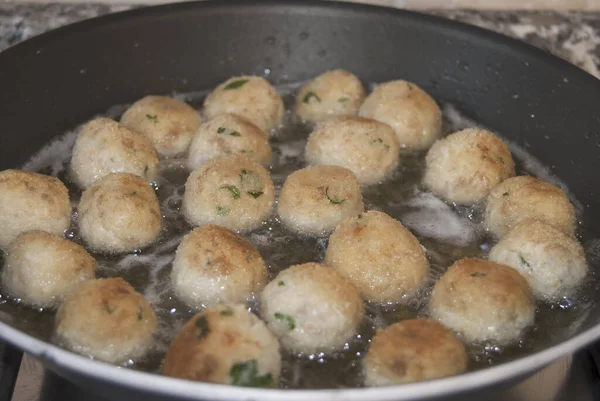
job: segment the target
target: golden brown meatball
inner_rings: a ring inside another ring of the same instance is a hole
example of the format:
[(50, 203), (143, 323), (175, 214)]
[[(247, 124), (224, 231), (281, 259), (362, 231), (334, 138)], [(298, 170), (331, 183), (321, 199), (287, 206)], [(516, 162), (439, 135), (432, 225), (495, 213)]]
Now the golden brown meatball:
[(212, 223), (234, 230), (243, 231), (248, 231), (258, 227), (269, 218), (274, 200), (274, 186), (267, 170), (262, 166), (242, 156), (232, 156), (215, 159), (202, 165), (191, 173), (186, 182), (182, 210), (186, 218), (191, 224), (196, 226)]
[(413, 295), (425, 282), (428, 276), (429, 265), (423, 248), (415, 236), (398, 221), (382, 212), (370, 211), (347, 218), (340, 223), (330, 237), (324, 261), (337, 270), (355, 285), (367, 300), (375, 302), (397, 302), (408, 296)]
[(356, 215), (364, 210), (360, 185), (355, 175), (348, 169), (336, 166), (314, 166), (298, 170), (288, 176), (280, 192), (278, 200), (277, 211), (281, 220), (287, 228), (301, 235), (320, 236), (329, 234), (344, 218)]
[(295, 352), (303, 352), (307, 354), (318, 352), (329, 352), (343, 349), (344, 345), (356, 335), (357, 330), (365, 315), (364, 305), (357, 289), (341, 275), (330, 267), (316, 263), (305, 264), (292, 266), (279, 273), (277, 277), (266, 286), (261, 295), (261, 315), (272, 331), (280, 340), (283, 346)]
[(200, 115), (197, 111), (184, 102), (165, 96), (147, 96), (135, 102), (127, 109), (121, 118), (121, 123), (128, 128), (148, 138), (159, 153), (164, 156), (171, 157), (185, 153), (195, 132), (202, 122)]
[(531, 218), (543, 221), (569, 234), (573, 234), (575, 227), (575, 211), (566, 194), (559, 188), (549, 183), (534, 177), (526, 176), (520, 176), (507, 179), (491, 191), (487, 199), (484, 220), (484, 226), (497, 237), (501, 237), (517, 224), (527, 218)]
[(165, 375), (189, 380), (252, 387), (275, 387), (279, 381), (281, 360), (277, 339), (267, 328), (265, 324), (253, 314), (247, 311), (244, 305), (218, 305), (204, 310), (187, 322), (170, 346), (165, 357), (163, 371)]
[(209, 224), (195, 229), (184, 237), (176, 252), (171, 278), (176, 295), (188, 305), (195, 308), (220, 302), (245, 302), (257, 292), (261, 291), (267, 280), (267, 270), (264, 262), (259, 252), (246, 240), (228, 229), (214, 225)]
[(35, 230), (22, 233), (12, 242), (9, 248), (2, 276), (5, 291), (14, 298), (20, 298), (24, 304), (40, 307), (56, 307), (69, 292), (83, 281), (95, 278), (96, 263), (94, 258), (81, 246), (67, 239), (42, 231)]
[(188, 167), (192, 170), (213, 159), (237, 154), (242, 155), (255, 162), (264, 165), (271, 164), (272, 152), (266, 134), (245, 118), (232, 114), (222, 114), (202, 124), (194, 135), (188, 154)]
[(330, 118), (319, 124), (309, 137), (305, 151), (305, 156), (308, 163), (312, 165), (332, 165), (344, 167), (350, 170), (354, 173), (361, 184), (366, 185), (375, 184), (385, 179), (397, 167), (399, 160), (399, 143), (393, 130), (387, 125), (374, 120), (358, 117), (346, 117)]
[(156, 326), (156, 317), (150, 305), (144, 297), (133, 289), (127, 282), (120, 278), (90, 280), (78, 286), (65, 300), (61, 305), (56, 316), (56, 333), (61, 343), (68, 348), (78, 353), (111, 363), (120, 363), (131, 359), (135, 359), (143, 356), (151, 345)]
[(357, 112), (365, 97), (365, 91), (359, 79), (351, 73), (340, 69), (336, 69), (324, 73), (316, 77), (301, 87), (296, 97), (296, 114), (302, 118), (309, 121), (320, 121), (332, 116), (349, 115), (355, 115)]
[(534, 297), (526, 280), (513, 268), (482, 259), (464, 258), (453, 264), (434, 286), (429, 305), (429, 314), (443, 324), (459, 333), (468, 341), (492, 341), (498, 344), (504, 344), (517, 340), (525, 328), (533, 325), (535, 314)]
[(491, 250), (489, 256), (490, 260), (510, 266), (523, 275), (530, 285), (536, 297), (553, 301), (559, 300), (563, 297), (572, 295), (586, 276), (588, 268), (583, 247), (576, 239), (542, 221), (527, 219), (518, 224), (505, 235)]
[(425, 174), (423, 180), (425, 187), (438, 196), (447, 201), (462, 204), (473, 204), (485, 199), (491, 190), (507, 178), (514, 176), (515, 172), (514, 163), (510, 152), (502, 140), (489, 131), (477, 129), (466, 129), (450, 135), (435, 142), (427, 154)]
[(149, 245), (157, 239), (162, 227), (162, 219), (158, 199), (152, 187), (139, 177), (132, 174), (122, 173), (112, 173), (97, 182), (83, 193), (78, 207), (80, 232), (87, 245), (92, 249), (96, 251), (111, 253), (119, 253), (132, 251)]
[(56, 178), (40, 174), (14, 170), (5, 170), (0, 173), (0, 227), (0, 248), (7, 249), (10, 243), (22, 232), (33, 230), (40, 230), (62, 236), (70, 226), (71, 218), (71, 205), (67, 189), (63, 183)]
[(366, 99), (359, 110), (359, 116), (375, 119), (392, 127), (396, 133), (401, 147), (420, 150), (429, 148), (434, 141), (441, 135), (441, 111), (433, 98), (415, 84), (406, 81), (398, 80), (388, 82), (378, 85)]
[(229, 79), (218, 86), (214, 91), (209, 94), (204, 103), (204, 114), (207, 119), (212, 119), (218, 115), (227, 113), (236, 114), (246, 118), (263, 131), (268, 133), (282, 121), (284, 113), (284, 106), (283, 101), (274, 88), (264, 78), (256, 76), (238, 76)]
[(85, 124), (79, 131), (73, 150), (70, 169), (72, 177), (76, 184), (84, 189), (90, 187), (93, 183), (111, 173), (121, 172), (134, 174), (143, 178), (147, 181), (151, 181), (155, 178), (158, 161), (158, 157), (153, 145), (147, 138), (130, 130), (117, 122), (106, 118), (97, 118)]
[(363, 368), (365, 375), (365, 384), (369, 386), (386, 386), (416, 382), (456, 375), (465, 372), (467, 368), (468, 356), (465, 347), (457, 338), (453, 332), (434, 320), (422, 318), (402, 321), (391, 325), (384, 329), (379, 329), (372, 341), (364, 360)]

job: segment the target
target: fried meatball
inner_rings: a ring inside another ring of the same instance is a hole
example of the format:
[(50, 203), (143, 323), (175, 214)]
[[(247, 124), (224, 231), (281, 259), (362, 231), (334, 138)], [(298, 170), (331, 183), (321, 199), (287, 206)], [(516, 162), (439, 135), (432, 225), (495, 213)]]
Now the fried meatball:
[(184, 215), (190, 223), (195, 226), (212, 223), (237, 231), (248, 231), (260, 226), (262, 222), (268, 219), (271, 211), (274, 199), (274, 186), (267, 170), (260, 165), (242, 156), (232, 156), (224, 158), (219, 158), (202, 165), (191, 173), (186, 182), (182, 208)]
[(279, 217), (287, 228), (301, 235), (320, 236), (329, 234), (344, 218), (361, 213), (364, 209), (360, 184), (355, 175), (348, 169), (336, 166), (314, 166), (298, 170), (288, 176), (280, 192), (277, 209)]
[(415, 236), (398, 221), (382, 212), (369, 211), (355, 216), (346, 218), (330, 236), (325, 258), (325, 262), (349, 279), (359, 290), (364, 298), (370, 301), (383, 303), (399, 301), (414, 294), (425, 282), (428, 276), (429, 265), (424, 249)]
[(59, 308), (56, 317), (56, 332), (58, 340), (62, 345), (76, 352), (93, 358), (112, 363), (121, 363), (128, 360), (142, 357), (152, 344), (153, 336), (157, 326), (155, 314), (147, 300), (122, 278), (90, 280), (79, 285), (65, 300)]
[(345, 344), (355, 336), (358, 328), (365, 315), (364, 305), (357, 289), (339, 273), (327, 266), (316, 263), (308, 263), (292, 266), (279, 273), (277, 277), (266, 286), (261, 295), (261, 315), (273, 333), (277, 336), (284, 347), (292, 351), (310, 354), (317, 352), (329, 352), (343, 349)]
[(259, 252), (244, 238), (225, 228), (210, 224), (195, 229), (184, 237), (176, 251), (171, 278), (176, 295), (190, 307), (196, 308), (221, 302), (245, 302), (256, 292), (261, 291), (267, 280), (267, 272), (265, 264)]
[(95, 278), (95, 259), (81, 246), (67, 239), (42, 231), (35, 230), (25, 232), (19, 235), (10, 245), (2, 274), (3, 287), (10, 296), (21, 299), (23, 303), (37, 307), (56, 307), (72, 289), (83, 281)]
[(56, 178), (40, 174), (14, 170), (5, 170), (0, 173), (0, 229), (0, 248), (7, 249), (10, 243), (22, 232), (33, 230), (40, 230), (59, 235), (63, 235), (70, 225), (71, 217), (71, 205), (67, 189), (63, 183)]
[(436, 195), (449, 202), (461, 204), (473, 204), (484, 200), (492, 189), (506, 179), (515, 175), (515, 168), (510, 152), (502, 140), (489, 131), (477, 129), (466, 129), (450, 135), (435, 142), (428, 152), (426, 158), (426, 167), (423, 182), (426, 188)]
[(324, 73), (318, 76), (301, 87), (296, 97), (296, 106), (295, 110), (297, 115), (306, 120), (316, 122), (332, 116), (349, 115), (355, 115), (357, 112), (365, 97), (365, 91), (359, 79), (351, 73), (340, 69), (336, 69)]
[(165, 357), (163, 372), (168, 376), (197, 381), (252, 387), (273, 387), (278, 384), (280, 373), (281, 357), (277, 340), (260, 319), (246, 309), (244, 305), (225, 305), (221, 304), (206, 309), (187, 322), (170, 346)]
[(84, 189), (88, 188), (99, 179), (111, 173), (117, 172), (130, 173), (151, 181), (155, 178), (158, 161), (158, 157), (153, 145), (147, 138), (130, 130), (117, 122), (106, 118), (99, 118), (86, 123), (79, 131), (73, 150), (70, 168), (73, 181), (80, 187)]
[(415, 84), (401, 80), (384, 83), (376, 87), (373, 91), (365, 100), (359, 110), (359, 116), (371, 118), (387, 124), (393, 128), (398, 138), (401, 147), (419, 150), (429, 148), (434, 141), (441, 135), (441, 111), (433, 98)]
[(194, 134), (202, 122), (200, 115), (196, 110), (184, 102), (165, 96), (147, 96), (135, 102), (127, 109), (121, 118), (121, 124), (149, 139), (160, 155), (168, 157), (176, 156), (186, 152)]
[(502, 237), (514, 226), (525, 219), (530, 218), (543, 221), (569, 234), (573, 234), (575, 227), (575, 211), (566, 194), (558, 187), (534, 177), (526, 176), (518, 176), (506, 180), (494, 188), (488, 196), (484, 217), (484, 226), (493, 234), (498, 237)]
[(472, 258), (465, 258), (454, 263), (435, 285), (429, 303), (429, 314), (447, 327), (461, 334), (466, 341), (475, 341), (479, 342), (490, 341), (500, 345), (516, 341), (524, 330), (533, 324), (535, 315), (534, 297), (526, 280), (513, 268), (482, 259)]
[(263, 131), (268, 133), (283, 120), (284, 108), (283, 100), (267, 80), (257, 76), (238, 76), (229, 79), (218, 86), (214, 91), (209, 94), (204, 103), (204, 114), (206, 118), (211, 119), (221, 114), (230, 113), (244, 117)]
[(83, 193), (78, 207), (80, 232), (87, 245), (92, 249), (99, 252), (116, 253), (129, 252), (149, 245), (157, 239), (162, 227), (160, 204), (152, 187), (139, 177), (132, 174), (122, 173), (112, 173), (98, 181)]
[(530, 285), (535, 296), (544, 300), (554, 301), (573, 294), (585, 277), (588, 269), (583, 247), (575, 238), (567, 235), (558, 229), (542, 221), (527, 219), (518, 224), (505, 235), (490, 251), (489, 260), (510, 266), (523, 275)]
[(420, 319), (406, 320), (393, 324), (384, 329), (378, 329), (370, 345), (363, 363), (363, 368), (366, 386), (386, 386), (416, 382), (452, 376), (465, 372), (467, 368), (468, 356), (465, 347), (457, 338), (453, 332), (434, 320), (419, 318)]
[(202, 124), (195, 133), (189, 150), (187, 163), (188, 167), (192, 170), (212, 159), (219, 157), (240, 154), (245, 156), (249, 159), (263, 165), (271, 164), (272, 152), (266, 134), (245, 118), (232, 114), (222, 114)]
[(332, 165), (344, 167), (350, 170), (354, 173), (361, 184), (370, 185), (383, 181), (397, 167), (399, 160), (399, 143), (393, 130), (387, 125), (374, 120), (357, 117), (338, 117), (327, 120), (318, 125), (309, 137), (305, 151), (305, 156), (308, 163), (312, 165)]

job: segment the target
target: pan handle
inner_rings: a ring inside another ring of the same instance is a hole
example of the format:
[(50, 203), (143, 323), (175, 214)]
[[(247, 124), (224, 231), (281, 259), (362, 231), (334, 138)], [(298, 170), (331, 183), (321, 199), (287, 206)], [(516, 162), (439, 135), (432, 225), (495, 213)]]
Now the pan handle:
[(11, 401), (23, 355), (22, 351), (7, 343), (0, 343), (0, 356), (1, 360), (0, 369), (0, 401)]

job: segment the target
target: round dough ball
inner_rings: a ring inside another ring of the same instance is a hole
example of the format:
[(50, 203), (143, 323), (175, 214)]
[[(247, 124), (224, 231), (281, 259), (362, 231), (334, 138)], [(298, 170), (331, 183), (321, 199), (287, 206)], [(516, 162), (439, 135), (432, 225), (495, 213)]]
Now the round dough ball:
[(215, 159), (194, 170), (188, 178), (186, 183), (182, 206), (183, 213), (190, 224), (197, 226), (212, 223), (237, 231), (248, 231), (258, 227), (269, 218), (274, 199), (274, 186), (267, 170), (260, 165), (242, 156), (235, 156)]
[(551, 301), (557, 301), (563, 297), (572, 295), (586, 276), (588, 268), (583, 247), (576, 239), (541, 221), (527, 219), (517, 225), (504, 236), (490, 251), (489, 260), (510, 266), (523, 275), (530, 285), (535, 296), (539, 298)]
[(399, 143), (393, 130), (387, 125), (374, 120), (357, 117), (344, 116), (330, 119), (318, 125), (309, 137), (305, 151), (305, 156), (308, 163), (312, 165), (332, 165), (344, 167), (350, 170), (354, 173), (361, 184), (366, 185), (375, 184), (384, 180), (397, 167), (399, 160)]
[(370, 211), (345, 219), (330, 236), (325, 261), (353, 283), (367, 300), (380, 303), (398, 302), (412, 295), (423, 286), (428, 277), (429, 265), (424, 249), (415, 236), (398, 221), (384, 213), (376, 211)]
[(261, 295), (261, 315), (273, 333), (277, 336), (284, 347), (294, 352), (302, 352), (308, 354), (341, 350), (355, 335), (365, 315), (365, 309), (359, 293), (351, 283), (330, 267), (316, 263), (305, 264), (292, 266), (278, 274), (276, 278), (267, 285)]
[(514, 226), (525, 219), (530, 218), (543, 221), (569, 234), (573, 234), (575, 229), (575, 211), (566, 194), (558, 187), (534, 177), (526, 176), (518, 176), (506, 180), (494, 188), (489, 194), (484, 215), (484, 226), (493, 234), (498, 237), (502, 237)]
[(190, 146), (187, 163), (190, 170), (194, 169), (214, 158), (239, 154), (245, 156), (249, 159), (263, 165), (269, 165), (272, 157), (272, 151), (265, 133), (245, 118), (232, 114), (222, 114), (202, 124), (196, 132)]
[(3, 287), (10, 296), (21, 299), (23, 303), (37, 307), (56, 307), (68, 293), (81, 282), (95, 278), (95, 259), (81, 246), (67, 239), (42, 231), (35, 230), (21, 233), (10, 245), (2, 274)]
[(255, 76), (238, 76), (229, 79), (218, 86), (206, 99), (204, 103), (204, 116), (210, 120), (220, 114), (230, 113), (239, 115), (246, 118), (264, 132), (269, 133), (271, 129), (281, 123), (284, 115), (284, 104), (282, 99), (268, 81), (261, 77)]
[(379, 84), (366, 99), (358, 111), (360, 116), (374, 119), (387, 124), (393, 128), (399, 140), (401, 147), (420, 150), (429, 148), (432, 144), (441, 134), (441, 111), (433, 98), (415, 84), (401, 80)]
[(277, 209), (279, 217), (287, 228), (301, 235), (316, 236), (328, 235), (344, 218), (361, 213), (364, 209), (360, 184), (355, 175), (348, 169), (336, 166), (314, 166), (298, 170), (288, 176), (280, 192)]
[(165, 375), (189, 380), (252, 387), (274, 387), (278, 384), (281, 366), (281, 357), (277, 340), (262, 321), (252, 313), (247, 311), (244, 305), (218, 305), (206, 309), (196, 315), (186, 323), (169, 348), (165, 358), (163, 371)]
[(202, 122), (200, 114), (193, 108), (184, 102), (165, 96), (146, 96), (129, 107), (121, 117), (121, 124), (149, 139), (160, 155), (168, 157), (176, 156), (186, 152), (194, 134)]
[(267, 280), (267, 270), (264, 262), (259, 252), (244, 238), (225, 228), (210, 224), (195, 229), (184, 237), (177, 250), (173, 265), (171, 278), (176, 295), (190, 307), (197, 308), (221, 302), (245, 302), (256, 293), (261, 291)]
[(105, 118), (99, 118), (86, 123), (79, 132), (73, 150), (70, 169), (72, 178), (77, 185), (84, 189), (88, 188), (99, 179), (111, 173), (118, 172), (131, 173), (150, 181), (155, 178), (158, 161), (158, 156), (151, 142), (143, 136), (132, 131), (115, 121)]
[(453, 332), (434, 320), (419, 318), (420, 319), (406, 320), (393, 324), (384, 329), (378, 329), (370, 345), (363, 364), (363, 369), (365, 376), (365, 386), (388, 386), (428, 380), (457, 375), (466, 371), (468, 362), (468, 357), (465, 347), (457, 338)]
[(112, 173), (98, 181), (83, 193), (78, 208), (80, 233), (89, 247), (96, 251), (111, 253), (119, 253), (128, 252), (148, 246), (157, 239), (162, 227), (161, 213), (158, 199), (152, 187), (146, 182), (136, 175), (124, 173)]
[(502, 140), (489, 131), (477, 129), (466, 129), (450, 135), (435, 142), (428, 152), (426, 158), (426, 167), (423, 182), (426, 188), (446, 201), (461, 204), (473, 204), (485, 199), (492, 189), (506, 179), (515, 175), (515, 168), (510, 152)]
[(301, 87), (296, 97), (296, 114), (302, 118), (309, 121), (320, 121), (332, 116), (347, 115), (355, 115), (362, 103), (365, 97), (365, 91), (359, 79), (351, 73), (341, 69), (337, 69), (323, 73)]
[(72, 209), (67, 189), (63, 183), (56, 178), (40, 174), (14, 170), (5, 170), (0, 173), (0, 228), (0, 248), (7, 249), (10, 243), (22, 232), (33, 230), (40, 230), (62, 236), (70, 226)]
[(524, 329), (534, 324), (535, 310), (534, 297), (526, 280), (513, 268), (482, 259), (472, 258), (465, 258), (454, 263), (435, 285), (429, 303), (429, 314), (446, 326), (462, 335), (466, 341), (491, 341), (498, 344), (505, 344), (518, 340)]
[(59, 308), (56, 317), (56, 333), (61, 344), (74, 351), (100, 360), (112, 363), (121, 363), (128, 360), (142, 357), (152, 344), (153, 336), (157, 326), (155, 314), (147, 300), (122, 278), (111, 278), (90, 280), (78, 286), (65, 300)]

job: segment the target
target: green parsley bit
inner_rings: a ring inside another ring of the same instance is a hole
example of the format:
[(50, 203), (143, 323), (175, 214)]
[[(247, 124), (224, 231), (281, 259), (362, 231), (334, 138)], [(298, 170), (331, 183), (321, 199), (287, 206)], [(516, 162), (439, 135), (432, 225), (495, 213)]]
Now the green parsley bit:
[(220, 216), (225, 216), (230, 213), (230, 209), (225, 207), (219, 206), (216, 207), (217, 215)]
[(219, 134), (223, 134), (232, 136), (236, 137), (240, 137), (241, 135), (238, 131), (234, 130), (232, 130), (229, 132), (226, 131), (228, 130), (224, 127), (220, 127), (217, 129), (217, 133)]
[(207, 259), (206, 263), (207, 267), (209, 265), (211, 265), (212, 261), (209, 259)]
[(295, 320), (291, 316), (277, 312), (273, 315), (276, 319), (286, 321), (290, 330), (294, 330), (295, 328)]
[(252, 197), (256, 199), (257, 198), (263, 194), (263, 192), (261, 191), (247, 191), (248, 194), (252, 196)]
[(230, 90), (237, 89), (241, 87), (250, 81), (247, 79), (241, 79), (239, 80), (233, 81), (226, 85), (223, 89), (224, 90)]
[(158, 123), (159, 121), (158, 122), (158, 117), (155, 113), (154, 115), (146, 114), (146, 118), (147, 118), (153, 122), (154, 123)]
[(342, 97), (338, 99), (338, 102), (342, 103), (346, 103), (349, 99), (348, 97)]
[(472, 275), (470, 276), (475, 277), (484, 277), (488, 275), (485, 273), (479, 272), (475, 272), (470, 274)]
[(229, 308), (222, 310), (220, 313), (221, 316), (232, 316), (234, 313), (233, 309)]
[(333, 204), (341, 204), (345, 202), (347, 200), (345, 199), (338, 199), (330, 197), (330, 196), (328, 193), (329, 187), (326, 187), (325, 192), (327, 199)]
[(509, 195), (509, 192), (505, 192), (501, 195), (505, 197)]
[(278, 281), (278, 286), (284, 286), (285, 285), (284, 281)]
[(231, 185), (228, 185), (220, 187), (220, 189), (225, 189), (229, 190), (232, 195), (233, 199), (235, 200), (240, 198), (240, 193), (239, 189), (235, 186)]
[(255, 387), (259, 388), (272, 387), (274, 383), (272, 375), (270, 373), (263, 375), (258, 375), (258, 364), (256, 360), (251, 360), (233, 365), (229, 373), (232, 379), (232, 384), (238, 386)]
[(321, 100), (319, 96), (315, 93), (311, 91), (304, 96), (303, 101), (305, 103), (309, 103), (312, 98), (314, 98), (316, 101), (321, 102)]
[(413, 89), (413, 85), (411, 83), (407, 83), (407, 85), (410, 91), (414, 90)]
[(520, 261), (521, 264), (527, 267), (531, 267), (530, 263), (525, 259), (523, 255), (519, 253), (519, 257)]
[(140, 306), (138, 311), (137, 318), (138, 321), (142, 321), (143, 319), (143, 308), (144, 307)]
[(200, 339), (204, 338), (210, 331), (209, 325), (206, 316), (202, 316), (196, 320), (195, 325), (197, 329), (197, 338)]

